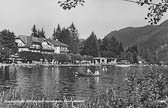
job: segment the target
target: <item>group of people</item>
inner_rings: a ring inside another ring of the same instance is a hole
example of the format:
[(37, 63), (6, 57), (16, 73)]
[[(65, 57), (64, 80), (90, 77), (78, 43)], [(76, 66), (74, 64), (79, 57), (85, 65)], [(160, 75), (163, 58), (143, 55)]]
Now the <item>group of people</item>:
[(100, 75), (100, 72), (99, 71), (95, 71), (95, 73), (93, 73), (88, 67), (87, 72), (87, 74), (90, 75)]
[[(98, 70), (93, 73), (88, 67), (87, 72), (87, 74), (90, 75), (100, 75), (100, 72)], [(102, 69), (103, 73), (105, 71), (107, 71), (107, 67), (103, 67)]]

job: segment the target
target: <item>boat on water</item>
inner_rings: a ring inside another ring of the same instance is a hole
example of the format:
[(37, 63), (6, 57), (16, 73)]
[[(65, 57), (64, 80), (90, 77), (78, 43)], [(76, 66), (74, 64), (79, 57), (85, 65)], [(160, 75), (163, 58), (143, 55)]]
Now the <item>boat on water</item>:
[(122, 64), (116, 64), (117, 67), (130, 67), (130, 65)]
[(74, 72), (74, 75), (77, 77), (99, 77), (101, 75), (96, 73), (92, 74), (88, 74), (79, 72)]
[(123, 60), (120, 62), (116, 62), (118, 63), (114, 66), (121, 67), (130, 67), (131, 66), (129, 61), (127, 60)]

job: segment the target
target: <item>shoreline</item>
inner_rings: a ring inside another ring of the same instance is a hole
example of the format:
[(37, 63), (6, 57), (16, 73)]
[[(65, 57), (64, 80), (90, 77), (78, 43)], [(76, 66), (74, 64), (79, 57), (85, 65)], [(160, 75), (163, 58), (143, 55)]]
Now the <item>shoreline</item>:
[[(10, 64), (0, 63), (0, 68), (3, 67), (9, 66), (13, 66), (28, 67), (73, 67), (88, 66), (115, 66), (118, 64), (54, 64), (40, 63), (22, 63), (16, 64), (14, 63)], [(167, 67), (168, 65), (163, 65), (149, 64), (132, 64), (128, 67), (141, 66), (158, 66)]]
[(0, 67), (13, 66), (29, 67), (41, 67), (39, 66), (46, 67), (70, 67), (68, 66), (72, 67), (85, 66), (103, 66), (100, 64), (47, 64), (43, 63), (45, 64), (35, 63), (30, 63), (32, 64), (27, 63), (13, 64), (8, 64), (0, 63)]

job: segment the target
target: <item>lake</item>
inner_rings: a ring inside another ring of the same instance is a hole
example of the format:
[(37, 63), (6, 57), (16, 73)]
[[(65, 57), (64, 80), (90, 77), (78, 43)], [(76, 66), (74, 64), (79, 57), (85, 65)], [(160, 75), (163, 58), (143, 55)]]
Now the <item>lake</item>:
[[(143, 66), (137, 66), (125, 68), (123, 68), (112, 66), (106, 66), (107, 70), (108, 71), (102, 71), (102, 67), (98, 66), (98, 67), (91, 66), (91, 67), (84, 66), (84, 67), (37, 67), (31, 67), (9, 66), (10, 67), (0, 68), (0, 85), (10, 86), (11, 87), (16, 88), (16, 89), (23, 97), (27, 97), (27, 99), (30, 99), (32, 95), (37, 97), (42, 94), (46, 93), (49, 99), (53, 99), (59, 95), (60, 96), (64, 96), (68, 97), (69, 96), (74, 97), (77, 99), (87, 99), (103, 93), (108, 89), (114, 88), (117, 85), (123, 82), (127, 75), (131, 72), (139, 72), (152, 71), (152, 70), (151, 66), (141, 67)], [(73, 73), (74, 72), (81, 72), (85, 73), (88, 68), (92, 70), (93, 71), (99, 70), (101, 75), (100, 77), (75, 77)]]

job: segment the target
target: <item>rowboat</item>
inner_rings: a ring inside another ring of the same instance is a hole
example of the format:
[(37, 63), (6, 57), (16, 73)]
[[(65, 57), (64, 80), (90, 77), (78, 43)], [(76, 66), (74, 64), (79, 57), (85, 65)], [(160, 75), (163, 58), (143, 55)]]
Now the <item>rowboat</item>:
[(116, 62), (118, 63), (114, 66), (121, 67), (130, 67), (130, 62), (127, 60), (123, 60), (120, 62)]
[(77, 77), (99, 77), (101, 75), (95, 74), (87, 74), (78, 72), (74, 72), (74, 75)]
[(114, 66), (121, 67), (130, 67), (130, 65), (124, 64), (117, 64)]

